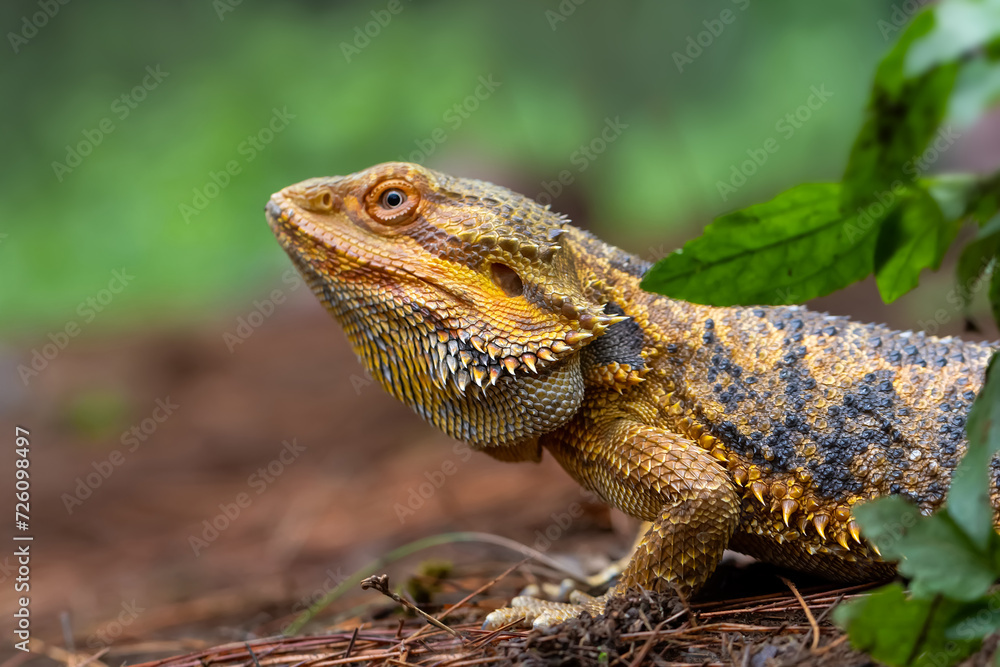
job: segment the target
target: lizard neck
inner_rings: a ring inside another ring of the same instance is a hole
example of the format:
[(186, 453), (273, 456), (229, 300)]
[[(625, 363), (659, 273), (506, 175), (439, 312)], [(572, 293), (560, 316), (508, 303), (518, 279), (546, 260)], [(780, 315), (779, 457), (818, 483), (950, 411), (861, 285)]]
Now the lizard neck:
[(584, 396), (579, 355), (574, 354), (531, 375), (500, 376), (493, 385), (487, 381), (482, 388), (471, 382), (462, 387), (455, 382), (441, 378), (438, 371), (448, 348), (438, 337), (439, 325), (429, 313), (416, 306), (395, 304), (363, 290), (354, 291), (336, 290), (308, 267), (300, 265), (300, 269), (326, 308), (341, 324), (360, 360), (386, 391), (408, 406), (423, 418), (449, 435), (503, 460), (537, 459), (540, 455), (536, 442), (538, 437), (559, 427), (575, 414)]
[(588, 232), (567, 225), (565, 235), (567, 243), (573, 248), (583, 284), (590, 285), (588, 297), (596, 303), (612, 302), (623, 309), (639, 326), (642, 331), (647, 333), (646, 340), (647, 354), (657, 355), (665, 346), (683, 339), (693, 323), (704, 321), (715, 308), (686, 302), (647, 292), (640, 287), (641, 279), (652, 263), (602, 241)]

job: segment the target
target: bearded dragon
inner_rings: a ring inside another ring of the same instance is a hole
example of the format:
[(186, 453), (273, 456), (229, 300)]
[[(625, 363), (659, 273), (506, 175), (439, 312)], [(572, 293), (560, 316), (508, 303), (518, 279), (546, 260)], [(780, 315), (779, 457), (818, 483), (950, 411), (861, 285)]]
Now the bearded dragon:
[[(341, 324), (360, 359), (383, 388), (447, 434), (502, 461), (538, 461), (548, 451), (576, 481), (612, 505), (648, 524), (611, 595), (636, 587), (690, 595), (705, 583), (728, 548), (774, 563), (841, 581), (868, 581), (892, 576), (894, 569), (862, 535), (851, 511), (858, 502), (893, 494), (907, 496), (927, 514), (942, 505), (953, 470), (966, 449), (964, 425), (994, 346), (864, 324), (798, 307), (709, 307), (643, 292), (639, 283), (649, 264), (577, 228), (547, 206), (488, 182), (448, 176), (414, 164), (387, 162), (347, 176), (309, 179), (273, 194), (265, 209), (271, 229), (318, 299)], [(521, 616), (542, 626), (576, 615), (581, 606), (516, 597), (512, 607), (490, 614), (491, 628)], [(606, 597), (583, 601), (599, 612)]]

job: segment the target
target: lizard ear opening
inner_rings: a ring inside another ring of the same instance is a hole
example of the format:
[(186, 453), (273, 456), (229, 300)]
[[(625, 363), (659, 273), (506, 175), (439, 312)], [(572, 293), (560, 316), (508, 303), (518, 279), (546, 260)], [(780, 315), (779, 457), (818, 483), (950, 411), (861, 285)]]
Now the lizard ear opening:
[(508, 297), (517, 297), (523, 295), (523, 283), (519, 275), (513, 269), (506, 265), (501, 263), (493, 263), (491, 266), (491, 273), (493, 281)]

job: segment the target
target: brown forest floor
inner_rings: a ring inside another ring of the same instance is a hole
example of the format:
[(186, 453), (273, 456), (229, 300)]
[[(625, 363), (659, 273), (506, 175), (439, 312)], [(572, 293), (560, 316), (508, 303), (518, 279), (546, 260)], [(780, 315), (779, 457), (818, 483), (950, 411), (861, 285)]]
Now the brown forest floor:
[[(712, 664), (868, 664), (827, 621), (826, 612), (846, 591), (786, 572), (805, 598), (799, 602), (775, 571), (759, 564), (729, 563), (690, 611), (659, 599), (643, 601), (609, 621), (568, 627), (553, 635), (513, 631), (491, 636), (477, 629), (483, 617), (533, 579), (559, 581), (563, 575), (527, 562), (450, 614), (446, 620), (464, 632), (462, 641), (428, 625), (377, 592), (352, 586), (292, 641), (275, 641), (301, 609), (377, 558), (418, 539), (455, 531), (489, 532), (535, 547), (590, 573), (622, 553), (633, 537), (634, 521), (590, 501), (550, 458), (538, 465), (506, 464), (456, 447), (367, 380), (337, 327), (304, 292), (294, 295), (230, 354), (222, 334), (235, 328), (236, 313), (192, 328), (76, 339), (25, 389), (14, 371), (38, 341), (0, 351), (6, 384), (0, 384), (0, 426), (9, 434), (17, 422), (32, 432), (32, 630), (36, 655), (4, 651), (0, 667), (54, 664), (112, 666), (156, 660), (179, 667), (355, 664), (363, 661), (461, 665), (514, 660), (531, 664), (599, 664), (602, 650), (611, 664)], [(466, 542), (435, 546), (377, 569), (417, 594), (420, 608), (436, 615), (523, 560), (521, 554), (494, 544)], [(134, 452), (120, 440), (123, 433), (152, 415), (157, 399), (178, 406)], [(868, 284), (821, 304), (824, 308), (871, 320), (885, 313), (856, 295), (874, 290)], [(68, 510), (65, 499), (97, 468), (112, 471)], [(203, 532), (210, 521), (242, 499), (244, 505), (217, 535)], [(12, 587), (11, 556), (0, 555), (0, 584)], [(14, 600), (4, 595), (0, 612), (10, 620)], [(807, 613), (820, 620), (821, 634), (816, 639)], [(412, 501), (412, 511), (401, 517), (398, 510)]]

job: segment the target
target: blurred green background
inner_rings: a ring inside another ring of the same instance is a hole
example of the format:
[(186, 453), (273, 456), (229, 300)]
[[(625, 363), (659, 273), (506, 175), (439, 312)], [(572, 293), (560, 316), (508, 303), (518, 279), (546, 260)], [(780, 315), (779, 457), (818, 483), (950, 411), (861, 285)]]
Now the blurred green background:
[[(0, 10), (8, 48), (2, 72), (5, 169), (0, 192), (6, 213), (0, 245), (0, 330), (9, 335), (36, 335), (78, 316), (78, 305), (107, 286), (114, 270), (123, 268), (135, 278), (94, 323), (95, 328), (190, 319), (217, 308), (241, 308), (290, 266), (266, 227), (261, 209), (270, 192), (307, 177), (348, 172), (415, 153), (427, 166), (504, 183), (534, 197), (566, 169), (574, 180), (552, 203), (600, 235), (650, 258), (662, 255), (718, 214), (766, 198), (801, 181), (837, 179), (859, 121), (874, 65), (898, 33), (884, 34), (892, 2), (800, 3), (793, 0), (617, 3), (523, 0), (499, 3), (413, 1), (252, 3), (228, 1), (122, 2), (6, 2)], [(772, 136), (780, 148), (725, 201), (717, 185)], [(813, 86), (832, 93), (799, 128), (778, 124), (808, 100)], [(609, 118), (627, 126), (592, 161), (576, 151), (601, 135)], [(268, 137), (275, 108), (291, 117)]]

